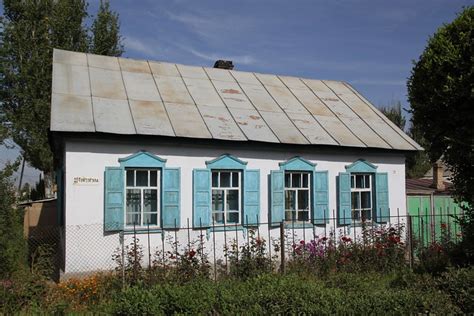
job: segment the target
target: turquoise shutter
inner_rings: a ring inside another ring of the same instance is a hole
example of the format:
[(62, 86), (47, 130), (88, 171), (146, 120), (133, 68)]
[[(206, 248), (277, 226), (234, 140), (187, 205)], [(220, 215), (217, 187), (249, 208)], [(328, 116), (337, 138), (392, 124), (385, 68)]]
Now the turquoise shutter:
[(161, 212), (162, 228), (180, 228), (180, 168), (163, 168), (162, 185), (162, 208)]
[(105, 174), (105, 179), (104, 183), (105, 187), (104, 204), (104, 230), (105, 232), (122, 230), (124, 226), (124, 172), (122, 168), (118, 167), (106, 167)]
[(350, 173), (345, 172), (339, 173), (338, 182), (338, 190), (339, 188), (338, 197), (338, 225), (347, 225), (351, 223), (351, 177)]
[(271, 173), (271, 223), (274, 224), (278, 223), (284, 220), (284, 212), (285, 214), (284, 205), (284, 171), (277, 170), (273, 170)]
[(313, 173), (313, 185), (314, 189), (313, 198), (313, 224), (323, 224), (329, 222), (328, 201), (329, 203), (328, 188), (328, 171), (317, 171)]
[(194, 169), (193, 172), (193, 225), (195, 228), (204, 227), (209, 227), (211, 222), (211, 174), (210, 170), (206, 169)]
[(244, 179), (243, 183), (244, 191), (244, 217), (242, 222), (245, 224), (254, 225), (258, 224), (261, 220), (260, 215), (260, 170), (244, 170)]
[(389, 207), (388, 194), (388, 173), (375, 173), (375, 180), (376, 210), (376, 218), (377, 222), (381, 223), (390, 221)]

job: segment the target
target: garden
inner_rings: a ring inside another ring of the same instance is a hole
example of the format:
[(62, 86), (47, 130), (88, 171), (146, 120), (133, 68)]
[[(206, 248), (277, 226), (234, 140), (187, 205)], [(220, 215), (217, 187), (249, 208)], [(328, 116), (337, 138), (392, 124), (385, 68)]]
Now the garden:
[(454, 240), (442, 226), (442, 237), (429, 245), (418, 245), (414, 251), (416, 258), (410, 262), (403, 227), (381, 226), (368, 227), (356, 238), (344, 235), (313, 236), (312, 240), (295, 240), (286, 238), (287, 257), (282, 261), (280, 256), (282, 243), (268, 241), (250, 229), (247, 242), (239, 245), (234, 239), (225, 249), (224, 260), (212, 261), (205, 250), (202, 238), (182, 246), (171, 240), (173, 250), (155, 252), (151, 266), (144, 263), (144, 252), (136, 236), (123, 252), (119, 248), (112, 259), (116, 267), (114, 271), (91, 274), (80, 278), (72, 278), (58, 282), (51, 281), (51, 248), (38, 247), (28, 263), (5, 274), (0, 285), (0, 314), (25, 313), (99, 313), (123, 315), (134, 314), (152, 315), (162, 314), (309, 314), (426, 313), (442, 314), (453, 313), (470, 313), (474, 311), (474, 271), (460, 241)]

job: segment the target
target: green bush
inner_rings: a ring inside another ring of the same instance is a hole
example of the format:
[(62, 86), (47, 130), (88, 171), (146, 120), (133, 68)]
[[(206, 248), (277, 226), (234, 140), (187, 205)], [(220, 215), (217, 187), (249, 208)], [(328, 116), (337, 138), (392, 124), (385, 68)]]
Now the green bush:
[(441, 275), (437, 280), (438, 287), (450, 297), (451, 301), (461, 309), (465, 313), (474, 313), (474, 268), (470, 268), (456, 269), (450, 269)]
[(150, 289), (136, 287), (128, 288), (116, 295), (110, 309), (115, 314), (244, 314), (363, 314), (398, 313), (402, 314), (423, 313), (444, 314), (462, 311), (451, 303), (448, 296), (435, 289), (429, 290), (414, 287), (404, 288), (391, 287), (392, 276), (343, 274), (334, 279), (316, 279), (311, 276), (305, 278), (300, 275), (285, 275), (263, 274), (243, 281), (230, 279), (214, 282), (210, 280), (200, 280), (182, 285), (170, 284), (158, 285)]

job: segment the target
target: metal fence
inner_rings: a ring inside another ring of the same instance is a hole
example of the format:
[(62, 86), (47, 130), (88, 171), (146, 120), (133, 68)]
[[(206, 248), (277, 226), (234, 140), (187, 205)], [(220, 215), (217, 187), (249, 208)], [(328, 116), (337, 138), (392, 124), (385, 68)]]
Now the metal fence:
[(129, 227), (126, 231), (111, 233), (105, 232), (102, 224), (74, 225), (59, 227), (46, 227), (31, 229), (27, 238), (31, 264), (34, 264), (37, 257), (46, 254), (51, 258), (51, 263), (54, 268), (53, 278), (57, 280), (73, 276), (80, 276), (99, 271), (121, 271), (129, 260), (138, 262), (144, 268), (160, 265), (172, 265), (183, 254), (189, 256), (194, 253), (198, 257), (209, 262), (211, 273), (216, 277), (218, 269), (228, 271), (231, 256), (239, 258), (239, 252), (256, 245), (261, 254), (270, 260), (277, 269), (284, 269), (285, 265), (293, 259), (300, 245), (324, 241), (325, 247), (329, 245), (336, 247), (341, 243), (359, 244), (373, 242), (376, 234), (387, 233), (397, 237), (405, 249), (407, 265), (416, 261), (419, 250), (434, 243), (440, 243), (448, 239), (452, 242), (457, 242), (462, 238), (456, 218), (459, 214), (445, 214), (441, 215), (425, 215), (391, 216), (385, 224), (374, 221), (358, 222), (343, 226), (336, 224), (341, 220), (333, 216), (323, 221), (326, 223), (316, 223), (295, 221), (277, 222), (258, 222), (246, 225), (251, 221), (246, 220), (243, 225), (218, 225), (193, 227), (188, 218), (186, 224), (169, 229), (159, 229), (150, 226), (142, 227)]

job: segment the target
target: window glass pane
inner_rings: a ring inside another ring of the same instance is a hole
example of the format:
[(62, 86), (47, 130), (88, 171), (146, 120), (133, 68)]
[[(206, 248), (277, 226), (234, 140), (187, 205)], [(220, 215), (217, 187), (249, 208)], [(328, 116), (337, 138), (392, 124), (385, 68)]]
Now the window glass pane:
[(371, 220), (371, 210), (363, 210), (361, 211), (362, 215), (361, 213), (362, 218), (360, 219), (365, 220)]
[(301, 174), (297, 173), (293, 173), (292, 176), (292, 187), (297, 188), (301, 187)]
[(218, 187), (218, 179), (219, 173), (217, 172), (212, 172), (212, 186), (214, 187)]
[(305, 173), (304, 175), (303, 173), (303, 186), (304, 188), (308, 188), (309, 178), (309, 174)]
[(294, 210), (296, 206), (296, 201), (295, 197), (296, 191), (292, 190), (285, 190), (285, 209), (288, 210)]
[(126, 212), (129, 213), (136, 212), (140, 212), (141, 210), (141, 191), (138, 189), (127, 189), (126, 202)]
[(148, 171), (146, 170), (137, 170), (136, 173), (136, 186), (148, 186)]
[(158, 218), (156, 213), (144, 213), (144, 225), (158, 225), (157, 218)]
[(365, 175), (365, 188), (370, 188), (370, 175)]
[(129, 186), (134, 186), (134, 170), (127, 170), (126, 173), (126, 185)]
[(308, 221), (309, 219), (309, 211), (299, 211), (298, 214), (298, 219), (296, 220), (301, 221)]
[(352, 209), (358, 209), (360, 208), (359, 193), (360, 192), (351, 192), (351, 203)]
[(144, 212), (157, 212), (157, 190), (155, 189), (145, 189), (144, 192)]
[(224, 212), (213, 212), (213, 221), (218, 224), (224, 224)]
[(354, 188), (355, 186), (355, 176), (351, 176), (351, 188)]
[(212, 207), (213, 211), (224, 211), (223, 196), (223, 190), (212, 190)]
[(361, 208), (371, 208), (371, 192), (361, 192)]
[(360, 220), (360, 212), (358, 211), (353, 211), (353, 220), (358, 221)]
[(289, 188), (290, 186), (291, 188), (290, 181), (290, 173), (285, 173), (285, 187)]
[(356, 175), (356, 188), (364, 188), (363, 181), (363, 175)]
[(298, 209), (300, 210), (304, 210), (309, 208), (309, 191), (305, 190), (302, 190), (298, 191)]
[(155, 170), (150, 170), (150, 186), (155, 186), (156, 188), (157, 184), (157, 171)]
[(137, 225), (141, 225), (141, 214), (139, 213), (133, 213), (131, 214), (127, 214), (126, 219), (126, 225), (129, 226)]
[(285, 221), (291, 221), (296, 220), (296, 211), (292, 210), (288, 210), (286, 211), (285, 212)]
[(220, 187), (230, 187), (230, 172), (220, 172)]
[(227, 215), (227, 223), (229, 223), (234, 224), (239, 223), (239, 212), (228, 212)]
[(232, 187), (238, 187), (239, 185), (239, 173), (237, 172), (232, 172)]
[(227, 191), (227, 210), (239, 210), (238, 191), (239, 190), (231, 190)]
[(219, 224), (223, 224), (224, 222), (224, 203), (223, 205), (224, 191), (222, 190), (212, 190), (212, 200), (213, 220), (214, 222)]

